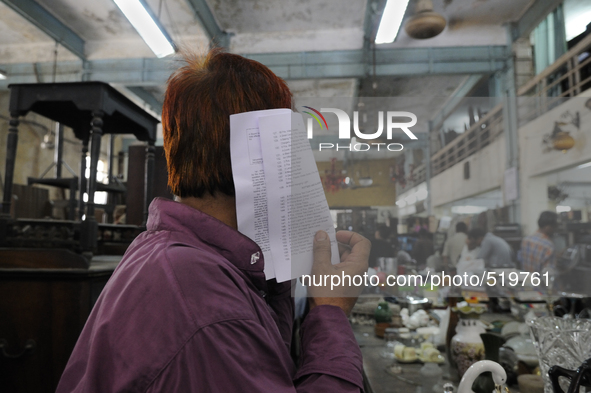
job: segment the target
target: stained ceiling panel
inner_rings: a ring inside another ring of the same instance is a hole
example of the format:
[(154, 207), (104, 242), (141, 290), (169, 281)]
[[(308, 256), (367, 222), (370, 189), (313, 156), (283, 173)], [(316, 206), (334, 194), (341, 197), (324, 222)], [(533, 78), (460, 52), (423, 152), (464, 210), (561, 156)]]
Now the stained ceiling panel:
[(0, 41), (1, 45), (27, 44), (45, 42), (53, 42), (50, 38), (36, 27), (30, 23), (24, 18), (5, 4), (0, 2)]
[[(137, 37), (137, 33), (116, 5), (112, 0), (38, 0), (38, 2), (75, 31), (83, 38), (88, 41), (95, 40), (113, 40), (133, 38)], [(194, 15), (186, 0), (147, 0), (148, 4), (171, 36), (203, 35), (203, 30), (195, 20)]]
[(366, 0), (323, 0), (319, 1), (277, 0), (208, 0), (209, 5), (221, 25), (222, 29), (238, 33), (249, 32), (268, 32), (339, 29), (354, 27), (361, 28), (364, 20)]

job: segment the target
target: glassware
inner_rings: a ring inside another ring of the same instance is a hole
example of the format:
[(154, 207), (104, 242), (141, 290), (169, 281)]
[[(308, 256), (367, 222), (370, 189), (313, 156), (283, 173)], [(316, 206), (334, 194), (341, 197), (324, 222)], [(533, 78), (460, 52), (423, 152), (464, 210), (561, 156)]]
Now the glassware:
[(384, 334), (385, 344), (382, 350), (381, 357), (388, 359), (394, 359), (394, 348), (397, 343), (396, 339), (397, 337), (397, 332), (395, 328), (386, 328)]
[(437, 385), (441, 379), (443, 372), (441, 368), (437, 364), (426, 362), (420, 371), (422, 383), (422, 393), (433, 393), (433, 387)]
[[(582, 362), (591, 357), (591, 320), (573, 319), (564, 319), (556, 317), (541, 317), (527, 322), (530, 328), (532, 338), (540, 363), (541, 374), (544, 379), (544, 389), (545, 393), (553, 393), (551, 382), (548, 375), (548, 371), (551, 366), (557, 365), (569, 369), (575, 369), (580, 366)], [(568, 386), (563, 386), (564, 391), (568, 390)]]

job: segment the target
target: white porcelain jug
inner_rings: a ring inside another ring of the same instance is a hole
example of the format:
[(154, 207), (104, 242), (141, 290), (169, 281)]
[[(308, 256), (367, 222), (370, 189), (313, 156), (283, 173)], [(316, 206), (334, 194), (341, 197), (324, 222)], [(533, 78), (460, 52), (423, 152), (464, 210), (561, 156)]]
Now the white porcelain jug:
[(470, 366), (463, 376), (458, 387), (457, 393), (474, 393), (472, 387), (474, 382), (479, 375), (485, 372), (491, 372), (494, 383), (498, 385), (504, 385), (508, 379), (505, 371), (501, 365), (495, 362), (488, 360), (483, 360), (477, 362)]

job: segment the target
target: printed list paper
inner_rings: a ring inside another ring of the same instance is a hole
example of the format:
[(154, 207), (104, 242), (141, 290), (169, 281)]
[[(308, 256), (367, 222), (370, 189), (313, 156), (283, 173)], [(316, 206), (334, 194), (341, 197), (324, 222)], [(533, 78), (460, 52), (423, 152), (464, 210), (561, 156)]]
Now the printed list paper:
[(306, 133), (302, 116), (293, 112), (289, 115), (283, 114), (261, 117), (259, 123), (265, 178), (269, 192), (267, 194), (267, 209), (269, 213), (268, 228), (276, 278), (279, 283), (311, 272), (313, 257), (313, 237), (318, 230), (325, 230), (331, 240), (333, 265), (339, 262), (338, 246), (336, 241), (335, 230), (311, 148)]
[(230, 116), (232, 169), (236, 191), (238, 230), (256, 242), (264, 253), (266, 279), (276, 278), (279, 283), (311, 272), (313, 257), (313, 239), (315, 232), (321, 229), (327, 232), (331, 240), (333, 265), (339, 262), (338, 250), (333, 222), (330, 215), (323, 188), (306, 134), (302, 117), (288, 109), (277, 109), (238, 114)]
[(275, 274), (269, 239), (266, 186), (263, 165), (263, 158), (261, 149), (258, 120), (260, 116), (283, 113), (290, 114), (291, 109), (275, 109), (269, 110), (247, 112), (230, 116), (230, 134), (231, 159), (235, 191), (238, 231), (248, 237), (259, 245), (263, 253), (265, 264), (264, 272), (267, 279), (275, 278)]

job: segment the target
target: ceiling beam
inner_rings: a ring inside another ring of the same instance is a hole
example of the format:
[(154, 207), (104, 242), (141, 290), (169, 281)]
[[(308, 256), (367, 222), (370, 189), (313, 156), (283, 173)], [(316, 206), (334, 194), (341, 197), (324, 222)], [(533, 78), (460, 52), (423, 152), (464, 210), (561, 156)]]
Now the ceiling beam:
[[(421, 48), (405, 49), (382, 49), (376, 51), (376, 76), (402, 76), (464, 74), (483, 74), (492, 73), (503, 69), (510, 54), (507, 46), (476, 46), (470, 47)], [(142, 58), (144, 59), (122, 59), (58, 62), (56, 69), (56, 82), (93, 81), (122, 84), (128, 86), (137, 86), (164, 85), (177, 64), (171, 59)], [(283, 53), (247, 54), (243, 56), (263, 63), (280, 77), (288, 80), (303, 79), (348, 78), (364, 78), (367, 62), (362, 49), (345, 51), (303, 52)], [(8, 79), (0, 81), (0, 88), (5, 88), (10, 83), (37, 83), (37, 75), (41, 75), (42, 80), (48, 80), (53, 71), (53, 62), (37, 63), (37, 70), (32, 63), (10, 64), (1, 65), (8, 75)]]
[(518, 21), (512, 24), (512, 40), (514, 41), (520, 38), (528, 36), (539, 23), (559, 5), (564, 1), (562, 0), (536, 0), (532, 4), (525, 12)]
[(187, 0), (195, 15), (195, 16), (201, 24), (209, 38), (218, 46), (226, 48), (229, 48), (230, 40), (230, 34), (221, 29), (206, 1), (207, 0)]
[(364, 24), (363, 28), (364, 32), (364, 49), (367, 51), (375, 45), (375, 39), (382, 15), (387, 1), (385, 0), (368, 0), (367, 2), (364, 19)]
[(483, 77), (480, 73), (476, 75), (471, 75), (465, 78), (446, 101), (441, 109), (432, 120), (434, 129), (438, 129), (446, 118), (453, 112), (466, 96), (467, 96)]
[(386, 0), (368, 0), (366, 6), (363, 31), (364, 31), (363, 44), (363, 57), (365, 59), (365, 75), (369, 75), (370, 69), (371, 49), (375, 50), (375, 39), (380, 21), (382, 15), (386, 4)]
[[(437, 74), (469, 74), (494, 72), (503, 69), (510, 54), (505, 46), (473, 46), (471, 47), (413, 48), (379, 49), (375, 52), (375, 68), (377, 76), (395, 76)], [(367, 64), (370, 59), (366, 59), (363, 49), (346, 51), (304, 52), (244, 55), (265, 64), (279, 76), (285, 79), (349, 78), (365, 78)]]
[(149, 92), (142, 86), (126, 86), (127, 89), (132, 93), (142, 100), (152, 108), (157, 114), (162, 115), (162, 107), (163, 103), (159, 101), (156, 97)]
[(48, 11), (33, 0), (0, 0), (2, 2), (22, 16), (34, 25), (81, 59), (85, 60), (84, 45), (84, 40), (68, 27), (56, 18)]

